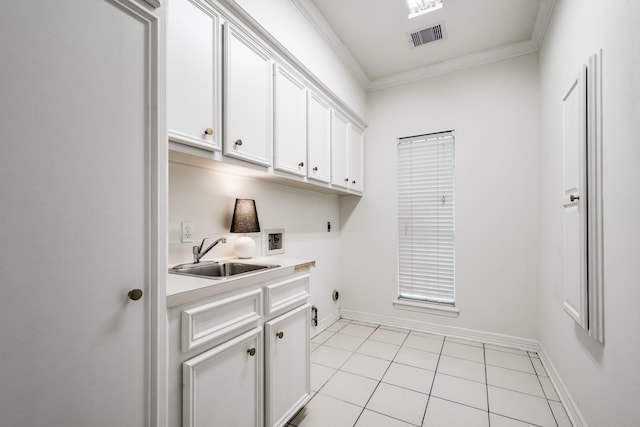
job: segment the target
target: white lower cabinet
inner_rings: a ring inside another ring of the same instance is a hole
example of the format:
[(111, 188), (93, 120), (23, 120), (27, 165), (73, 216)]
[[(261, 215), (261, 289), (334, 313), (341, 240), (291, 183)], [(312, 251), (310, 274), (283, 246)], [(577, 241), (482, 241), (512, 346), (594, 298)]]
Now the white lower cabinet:
[(186, 427), (282, 427), (310, 398), (310, 306), (307, 302), (309, 294), (309, 274), (307, 269), (285, 276), (171, 308), (169, 312), (170, 349), (170, 387), (176, 395), (170, 396), (169, 425)]
[(310, 366), (307, 362), (310, 358), (310, 305), (306, 304), (266, 323), (264, 327), (265, 333), (265, 370), (266, 374), (265, 389), (265, 427), (283, 426), (310, 397)]
[(261, 426), (263, 417), (262, 403), (263, 359), (261, 328), (256, 328), (251, 331), (217, 346), (210, 350), (183, 363), (183, 427), (200, 427), (235, 426), (240, 427)]

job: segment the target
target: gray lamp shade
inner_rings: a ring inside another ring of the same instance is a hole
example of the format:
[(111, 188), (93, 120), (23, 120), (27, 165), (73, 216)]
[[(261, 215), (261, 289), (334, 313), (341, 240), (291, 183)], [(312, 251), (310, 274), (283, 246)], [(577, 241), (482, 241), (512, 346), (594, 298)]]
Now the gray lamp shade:
[(247, 233), (260, 232), (260, 228), (257, 215), (255, 200), (251, 199), (236, 199), (236, 201), (230, 229), (230, 233)]

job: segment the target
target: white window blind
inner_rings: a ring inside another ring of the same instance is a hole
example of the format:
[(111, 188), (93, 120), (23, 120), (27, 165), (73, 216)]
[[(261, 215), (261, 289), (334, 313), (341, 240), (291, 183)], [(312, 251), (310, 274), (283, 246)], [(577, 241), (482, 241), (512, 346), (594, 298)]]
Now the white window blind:
[(397, 160), (398, 188), (399, 260), (399, 298), (448, 304), (455, 304), (454, 273), (454, 136), (452, 131), (415, 137), (401, 138), (398, 143)]

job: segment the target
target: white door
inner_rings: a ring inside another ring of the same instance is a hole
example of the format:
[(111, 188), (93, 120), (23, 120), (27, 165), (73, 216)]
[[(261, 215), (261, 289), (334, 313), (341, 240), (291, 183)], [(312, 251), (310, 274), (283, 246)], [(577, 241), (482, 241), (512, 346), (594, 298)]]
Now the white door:
[(308, 90), (308, 104), (307, 108), (308, 112), (307, 134), (308, 142), (308, 178), (325, 183), (329, 183), (331, 178), (331, 173), (330, 169), (331, 161), (331, 106), (314, 93)]
[[(3, 0), (0, 4), (0, 128), (3, 136), (0, 151), (0, 272), (3, 292), (0, 302), (0, 383), (0, 426), (54, 426), (77, 427), (149, 426), (150, 378), (153, 374), (149, 345), (150, 293), (156, 289), (152, 282), (154, 210), (150, 188), (157, 175), (151, 159), (157, 144), (155, 84), (159, 24), (146, 8), (130, 1), (80, 0), (43, 1)], [(127, 296), (131, 289), (141, 289), (143, 297), (135, 302)]]
[(348, 167), (348, 146), (349, 136), (348, 123), (346, 119), (338, 113), (333, 110), (331, 124), (332, 128), (331, 151), (332, 166), (331, 183), (336, 186), (344, 188), (348, 188), (349, 184)]
[(221, 28), (219, 15), (201, 0), (173, 0), (168, 5), (169, 9), (167, 19), (167, 117), (169, 137), (171, 140), (211, 150), (220, 150), (221, 138), (221, 94), (220, 90), (221, 74)]
[(306, 161), (307, 153), (307, 116), (306, 87), (288, 71), (277, 65), (274, 68), (274, 169), (300, 176), (305, 176), (307, 169)]
[(587, 223), (586, 210), (587, 206), (586, 177), (586, 102), (585, 73), (583, 69), (579, 76), (573, 81), (569, 90), (563, 100), (563, 201), (563, 259), (564, 307), (568, 314), (586, 330), (588, 326), (587, 299)]
[(226, 22), (224, 34), (225, 41), (224, 62), (224, 135), (223, 154), (263, 166), (271, 166), (272, 120), (272, 67), (271, 59), (263, 49), (245, 33)]
[(310, 305), (306, 304), (270, 321), (265, 324), (266, 368), (265, 403), (266, 412), (265, 427), (282, 426), (310, 397)]
[(260, 327), (255, 329), (220, 345), (183, 363), (183, 427), (262, 427), (263, 413), (262, 401), (263, 353), (261, 342), (262, 338)]

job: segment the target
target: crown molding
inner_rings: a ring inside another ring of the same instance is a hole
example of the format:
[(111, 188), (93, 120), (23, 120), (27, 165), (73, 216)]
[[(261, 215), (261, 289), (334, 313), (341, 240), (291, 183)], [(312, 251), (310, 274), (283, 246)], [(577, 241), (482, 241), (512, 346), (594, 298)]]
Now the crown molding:
[(341, 40), (327, 21), (314, 4), (312, 0), (291, 0), (320, 35), (335, 54), (353, 75), (363, 89), (369, 90), (371, 82), (368, 76), (362, 67)]
[(500, 61), (535, 52), (539, 49), (529, 40), (481, 52), (472, 54), (446, 61), (377, 79), (371, 82), (370, 92), (410, 83), (439, 75)]
[(542, 45), (543, 40), (551, 18), (552, 14), (556, 4), (557, 0), (541, 0), (531, 40), (535, 45), (539, 49)]
[(516, 57), (538, 51), (541, 46), (557, 0), (540, 0), (538, 11), (531, 39), (526, 41), (520, 42), (442, 62), (373, 80), (370, 80), (362, 67), (342, 42), (330, 25), (311, 0), (291, 0), (298, 8), (338, 57), (352, 73), (362, 87), (369, 92), (409, 83), (447, 73)]

